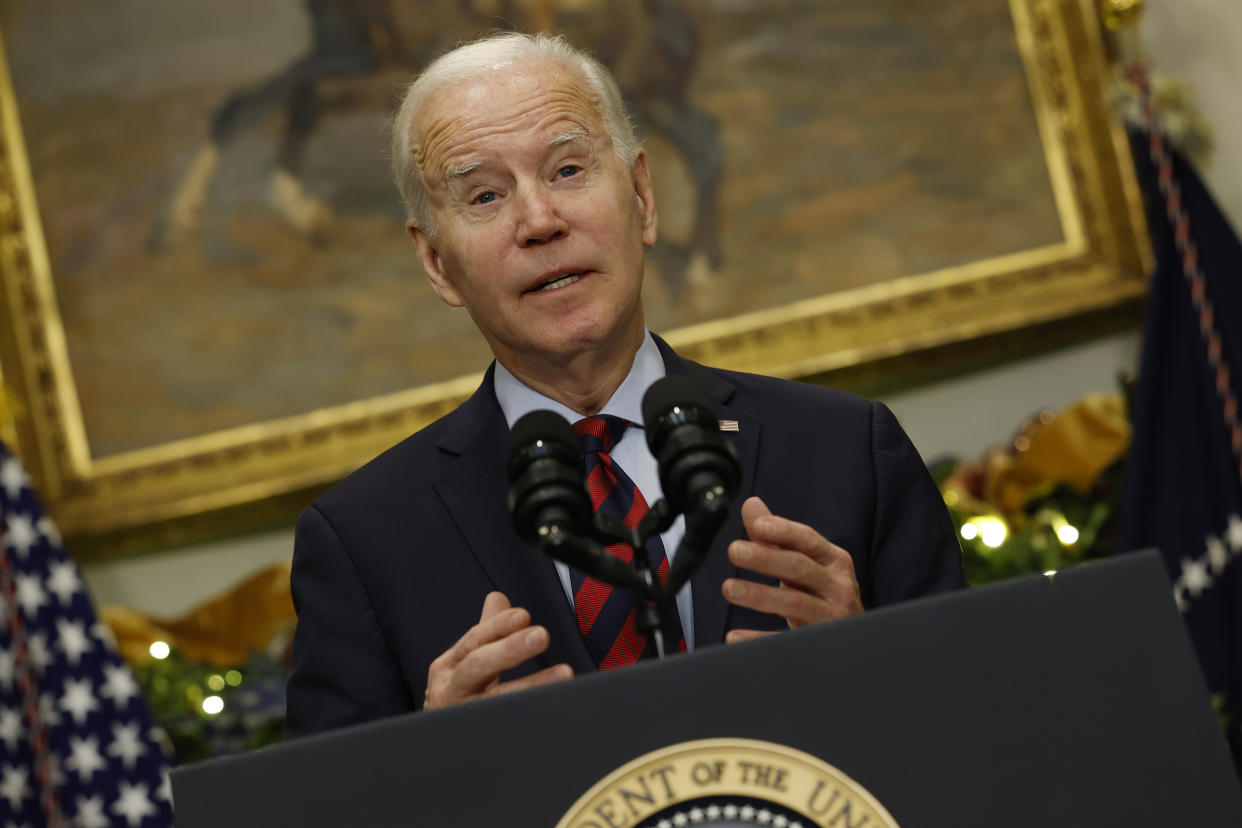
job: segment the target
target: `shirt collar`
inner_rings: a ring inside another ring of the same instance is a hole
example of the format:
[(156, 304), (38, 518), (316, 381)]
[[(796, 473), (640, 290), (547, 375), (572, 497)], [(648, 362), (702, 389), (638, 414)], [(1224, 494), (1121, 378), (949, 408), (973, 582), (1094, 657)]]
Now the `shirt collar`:
[[(643, 423), (641, 408), (642, 397), (651, 384), (666, 375), (665, 365), (650, 331), (646, 332), (626, 377), (600, 412), (623, 418), (641, 427)], [(545, 409), (554, 411), (573, 423), (583, 417), (566, 406), (526, 386), (497, 361), (493, 381), (496, 397), (510, 427), (524, 415), (534, 410)]]

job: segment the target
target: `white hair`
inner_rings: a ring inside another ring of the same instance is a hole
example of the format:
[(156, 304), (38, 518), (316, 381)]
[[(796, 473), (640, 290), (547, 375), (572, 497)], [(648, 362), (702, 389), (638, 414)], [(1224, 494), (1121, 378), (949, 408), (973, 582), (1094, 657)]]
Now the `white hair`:
[(595, 103), (610, 137), (614, 150), (626, 166), (632, 168), (640, 147), (616, 82), (605, 67), (588, 54), (574, 47), (563, 37), (544, 34), (501, 33), (485, 37), (452, 50), (431, 63), (407, 88), (394, 117), (391, 150), (392, 175), (401, 195), (408, 217), (433, 238), (437, 233), (424, 181), (413, 157), (412, 130), (415, 117), (428, 97), (443, 86), (479, 77), (502, 65), (541, 60), (554, 61), (580, 74), (595, 98)]

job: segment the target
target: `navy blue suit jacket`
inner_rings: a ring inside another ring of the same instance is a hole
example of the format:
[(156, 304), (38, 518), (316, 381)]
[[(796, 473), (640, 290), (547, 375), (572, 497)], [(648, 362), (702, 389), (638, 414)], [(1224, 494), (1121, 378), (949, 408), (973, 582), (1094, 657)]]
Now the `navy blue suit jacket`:
[[(499, 590), (549, 630), (551, 642), (543, 656), (501, 677), (507, 680), (565, 661), (579, 674), (595, 670), (551, 560), (519, 540), (507, 515), (504, 463), (508, 426), (495, 397), (490, 372), (478, 391), (457, 409), (379, 456), (319, 498), (298, 520), (292, 576), (293, 597), (298, 616), (288, 694), (287, 734), (300, 735), (414, 710), (421, 706), (429, 664), (476, 623), (487, 592)], [(657, 337), (668, 373), (685, 373), (701, 386), (721, 419), (737, 420), (740, 431), (725, 435), (735, 443), (742, 466), (741, 486), (730, 516), (692, 584), (696, 648), (718, 643), (733, 628), (781, 629), (784, 619), (728, 605), (719, 589), (724, 578), (749, 576), (727, 561), (726, 544), (744, 535), (739, 506), (748, 495), (760, 495), (775, 514), (810, 525), (852, 554), (864, 606), (869, 608), (962, 586), (961, 549), (939, 493), (912, 444), (887, 407), (834, 389), (709, 368), (681, 359)]]

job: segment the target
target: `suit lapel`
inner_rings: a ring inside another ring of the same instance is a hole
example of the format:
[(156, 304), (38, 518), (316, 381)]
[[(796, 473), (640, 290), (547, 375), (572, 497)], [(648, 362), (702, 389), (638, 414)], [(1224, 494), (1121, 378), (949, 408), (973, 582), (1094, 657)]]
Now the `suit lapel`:
[(661, 338), (655, 337), (663, 355), (668, 373), (682, 373), (696, 381), (708, 395), (718, 419), (738, 421), (738, 431), (724, 433), (737, 450), (741, 473), (738, 491), (729, 515), (702, 564), (691, 579), (696, 646), (723, 642), (730, 606), (721, 593), (721, 582), (738, 574), (738, 568), (729, 561), (727, 555), (728, 543), (744, 536), (740, 505), (753, 492), (760, 431), (760, 421), (730, 404), (735, 388), (722, 377), (695, 363), (681, 360)]
[(507, 487), (504, 471), (508, 427), (493, 391), (492, 373), (489, 369), (481, 388), (451, 416), (453, 421), (440, 440), (439, 449), (457, 457), (446, 473), (433, 485), (476, 558), (495, 588), (504, 592), (514, 606), (526, 607), (535, 623), (544, 625), (550, 632), (550, 645), (540, 659), (548, 665), (568, 662), (578, 674), (595, 670), (551, 558), (522, 542), (513, 529), (506, 509)]

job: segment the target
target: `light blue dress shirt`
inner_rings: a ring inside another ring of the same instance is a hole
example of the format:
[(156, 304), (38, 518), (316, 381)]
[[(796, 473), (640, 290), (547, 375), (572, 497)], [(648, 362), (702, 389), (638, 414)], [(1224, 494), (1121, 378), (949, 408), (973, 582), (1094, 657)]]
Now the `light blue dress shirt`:
[[(632, 423), (611, 453), (611, 457), (631, 478), (649, 504), (655, 503), (662, 495), (657, 463), (647, 445), (641, 410), (642, 397), (650, 385), (665, 375), (665, 366), (659, 350), (648, 331), (636, 353), (629, 373), (600, 413), (621, 417)], [(582, 418), (580, 414), (526, 386), (497, 361), (494, 373), (494, 390), (500, 406), (510, 427), (525, 414), (538, 409), (551, 410), (565, 417), (571, 424)], [(675, 597), (688, 651), (694, 647), (691, 583), (687, 582)], [(684, 517), (678, 516), (672, 526), (661, 537), (670, 565), (684, 533)], [(568, 566), (558, 561), (555, 564), (568, 600), (573, 605), (573, 590)]]

